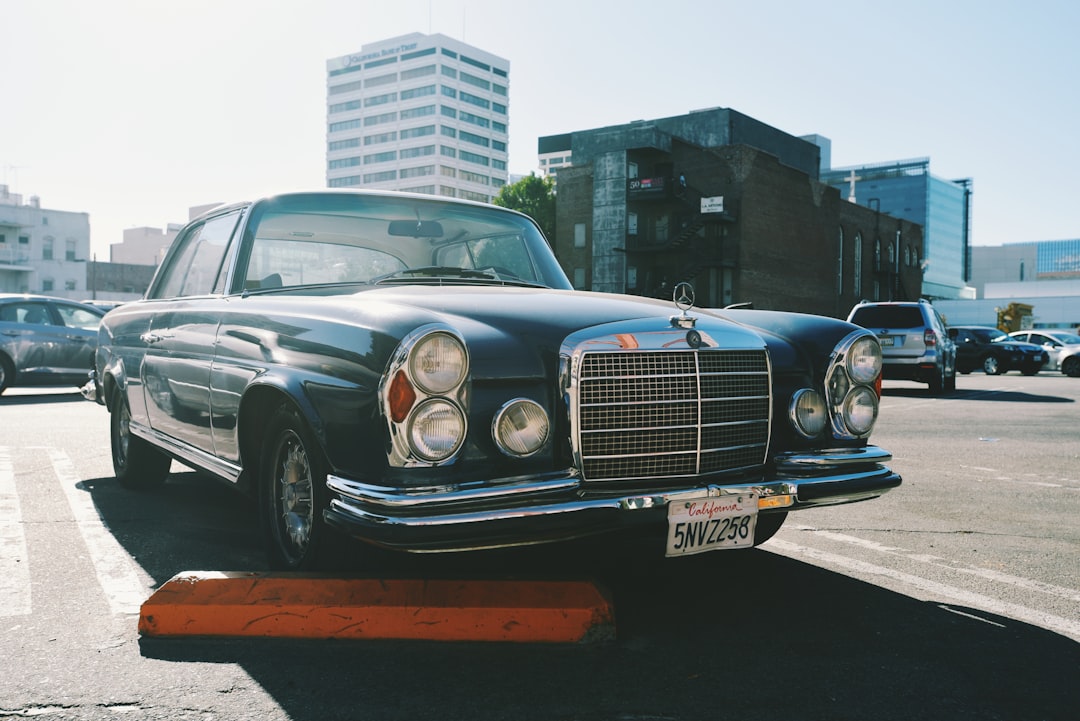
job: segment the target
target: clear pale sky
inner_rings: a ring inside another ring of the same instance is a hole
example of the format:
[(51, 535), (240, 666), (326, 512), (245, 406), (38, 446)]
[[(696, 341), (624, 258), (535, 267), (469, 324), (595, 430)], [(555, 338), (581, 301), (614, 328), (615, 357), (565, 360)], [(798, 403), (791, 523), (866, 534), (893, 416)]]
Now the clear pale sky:
[(974, 180), (974, 245), (1080, 237), (1080, 1), (912, 0), (903, 3), (776, 0), (265, 0), (0, 0), (0, 181), (25, 197), (38, 195), (44, 208), (89, 212), (93, 252), (103, 261), (126, 228), (187, 221), (188, 207), (247, 199), (280, 191), (325, 187), (326, 59), (359, 51), (362, 45), (413, 32), (443, 33), (510, 60), (510, 173), (526, 174), (536, 168), (537, 137), (719, 107), (729, 107), (794, 135), (818, 133), (831, 139), (833, 167), (929, 157), (934, 176)]

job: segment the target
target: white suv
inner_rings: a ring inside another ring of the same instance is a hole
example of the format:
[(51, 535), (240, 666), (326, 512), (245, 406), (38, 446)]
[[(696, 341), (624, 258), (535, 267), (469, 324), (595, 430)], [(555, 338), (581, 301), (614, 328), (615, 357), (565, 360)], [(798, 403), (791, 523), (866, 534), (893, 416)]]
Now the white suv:
[(916, 302), (863, 302), (852, 308), (847, 320), (874, 332), (880, 342), (883, 355), (883, 378), (928, 383), (931, 395), (954, 390), (956, 381), (956, 360), (955, 331), (950, 332), (941, 316), (929, 302), (921, 300)]

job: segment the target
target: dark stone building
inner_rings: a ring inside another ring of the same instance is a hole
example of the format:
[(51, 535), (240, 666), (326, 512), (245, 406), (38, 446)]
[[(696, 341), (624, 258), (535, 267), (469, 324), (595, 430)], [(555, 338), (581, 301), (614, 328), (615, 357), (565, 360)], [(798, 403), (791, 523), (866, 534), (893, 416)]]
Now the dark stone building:
[(685, 279), (695, 284), (698, 306), (718, 307), (735, 303), (752, 303), (756, 308), (796, 311), (843, 317), (858, 300), (917, 300), (921, 292), (922, 226), (844, 201), (837, 190), (818, 181), (819, 147), (728, 109), (714, 109), (677, 117), (569, 134), (573, 165), (558, 170), (556, 254), (576, 288), (670, 298), (672, 286)]

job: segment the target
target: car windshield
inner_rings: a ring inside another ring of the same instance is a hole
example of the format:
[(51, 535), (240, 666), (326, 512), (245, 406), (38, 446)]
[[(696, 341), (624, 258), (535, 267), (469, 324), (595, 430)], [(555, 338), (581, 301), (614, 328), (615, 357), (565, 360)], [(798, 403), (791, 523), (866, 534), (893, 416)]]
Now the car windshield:
[(569, 284), (537, 226), (524, 216), (492, 207), (443, 202), (407, 196), (387, 197), (382, 195), (315, 193), (284, 196), (261, 202), (254, 207), (244, 236), (245, 249), (233, 288), (250, 291), (275, 288), (325, 286), (343, 284), (446, 283), (526, 284), (569, 289)]

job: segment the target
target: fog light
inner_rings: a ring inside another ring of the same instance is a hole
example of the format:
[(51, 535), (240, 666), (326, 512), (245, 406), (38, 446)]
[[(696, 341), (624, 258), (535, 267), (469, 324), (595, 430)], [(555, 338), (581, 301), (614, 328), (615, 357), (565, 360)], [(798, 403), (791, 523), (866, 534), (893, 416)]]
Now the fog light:
[(539, 451), (547, 441), (549, 430), (549, 420), (544, 410), (537, 402), (527, 399), (516, 399), (504, 405), (496, 415), (493, 424), (493, 438), (502, 452), (513, 457), (526, 457)]
[(793, 424), (800, 434), (808, 438), (817, 437), (824, 429), (828, 420), (824, 400), (819, 393), (810, 389), (801, 389), (793, 395), (790, 407), (790, 417)]

